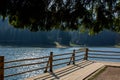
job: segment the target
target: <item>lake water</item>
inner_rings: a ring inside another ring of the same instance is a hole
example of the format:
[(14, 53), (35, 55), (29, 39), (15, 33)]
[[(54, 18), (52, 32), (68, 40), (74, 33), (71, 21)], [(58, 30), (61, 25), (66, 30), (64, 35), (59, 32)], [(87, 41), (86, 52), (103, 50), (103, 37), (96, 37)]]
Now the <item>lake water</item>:
[[(61, 54), (71, 52), (75, 49), (78, 50), (76, 49), (80, 49), (80, 47), (64, 48), (47, 48), (31, 47), (0, 47), (0, 56), (5, 56), (5, 63), (6, 61), (15, 60), (22, 59), (31, 58), (35, 58), (39, 57), (48, 56), (52, 50), (53, 54)], [(25, 71), (38, 68), (42, 66), (45, 66), (46, 64), (42, 65), (37, 65), (22, 67), (10, 69), (5, 70), (5, 75), (14, 74), (16, 73)], [(43, 70), (37, 70), (39, 71), (35, 71), (28, 73), (19, 75), (11, 77), (8, 77), (4, 79), (6, 80), (25, 80), (23, 79), (28, 77), (37, 75), (43, 73)], [(115, 48), (99, 47), (89, 47), (89, 49), (94, 50), (103, 50), (112, 51), (116, 51), (120, 52), (120, 48)], [(15, 63), (9, 64), (5, 64), (5, 67), (21, 64), (32, 63), (30, 62), (35, 63), (31, 61), (27, 61), (25, 62)], [(41, 59), (39, 60), (35, 60), (35, 62), (45, 61), (45, 59)], [(54, 69), (60, 68), (66, 66), (64, 65), (58, 67), (54, 67)], [(118, 61), (120, 62), (119, 60), (111, 60), (114, 61)], [(109, 60), (105, 59), (107, 60), (105, 61), (111, 61)]]

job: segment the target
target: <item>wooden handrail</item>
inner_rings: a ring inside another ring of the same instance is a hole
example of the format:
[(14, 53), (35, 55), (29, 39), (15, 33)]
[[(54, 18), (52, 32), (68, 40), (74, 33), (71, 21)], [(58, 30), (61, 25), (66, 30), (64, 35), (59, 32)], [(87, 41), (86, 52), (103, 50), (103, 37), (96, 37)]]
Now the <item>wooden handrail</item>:
[(93, 53), (89, 53), (89, 55), (95, 55), (106, 56), (120, 56), (120, 54), (104, 54), (96, 53), (98, 54)]
[[(5, 63), (19, 62), (23, 61), (36, 60), (44, 58), (49, 58), (49, 60), (47, 61), (34, 63), (28, 64), (23, 64), (15, 66), (12, 66), (4, 68), (5, 69), (7, 69), (19, 67), (27, 66), (39, 64), (47, 63), (46, 67), (43, 67), (45, 68), (45, 72), (47, 72), (47, 69), (50, 68), (49, 71), (52, 72), (53, 68), (52, 70), (53, 66), (61, 65), (67, 63), (69, 62), (66, 62), (53, 65), (53, 63), (52, 65), (53, 61), (56, 61), (65, 59), (69, 59), (71, 57), (62, 58), (53, 60), (53, 57), (60, 56), (62, 56), (72, 54), (72, 59), (71, 63), (72, 61), (74, 65), (75, 63), (75, 51), (74, 49), (73, 53), (67, 53), (55, 55), (54, 56), (52, 51), (50, 54), (50, 56), (46, 56), (37, 58), (33, 58), (25, 59), (15, 60), (4, 62)], [(8, 77), (17, 75), (22, 74), (36, 70), (43, 69), (44, 68), (39, 68), (37, 69), (36, 69), (28, 71), (18, 73), (14, 74), (12, 74), (4, 77)]]
[(106, 57), (101, 57), (89, 56), (89, 58), (96, 58), (107, 59), (113, 59), (120, 60), (120, 58), (116, 58)]
[(73, 53), (63, 53), (65, 54), (61, 54), (53, 55), (53, 57), (60, 56), (72, 54)]
[(68, 59), (70, 59), (70, 57), (64, 57), (66, 58), (54, 59), (53, 61), (63, 60)]
[[(3, 57), (1, 62), (1, 56), (0, 59), (0, 73), (1, 73), (0, 76), (0, 80), (5, 80), (1, 78), (4, 77), (2, 78), (7, 77), (9, 77), (22, 74), (29, 72), (36, 71), (41, 69), (45, 69), (44, 73), (45, 72), (49, 72), (47, 71), (52, 72), (53, 72), (53, 68), (54, 66), (58, 66), (63, 64), (67, 64), (67, 62), (70, 66), (71, 62), (73, 64), (75, 64), (75, 61), (84, 60), (88, 60), (88, 58), (94, 58), (109, 59), (120, 59), (120, 58), (116, 58), (106, 57), (107, 56), (120, 56), (120, 54), (118, 54), (116, 53), (120, 53), (119, 52), (115, 52), (116, 54), (109, 54), (109, 53), (115, 53), (113, 52), (115, 51), (107, 51), (93, 50), (89, 50), (87, 47), (86, 49), (82, 50), (84, 49), (81, 50), (81, 48), (79, 52), (79, 50), (73, 50), (73, 52), (69, 53), (68, 53), (53, 55), (53, 51), (52, 53), (51, 51), (49, 56), (47, 56), (36, 58), (32, 58), (26, 59), (14, 60), (5, 62), (3, 61), (4, 59)], [(41, 68), (39, 68), (27, 71), (14, 74), (9, 74), (11, 75), (4, 76), (4, 69), (8, 69), (13, 68), (27, 66), (34, 65), (39, 64), (37, 65), (41, 64), (45, 64), (43, 63), (47, 63), (45, 67)], [(40, 62), (33, 63), (27, 64), (22, 64), (9, 67), (4, 68), (4, 63), (20, 62), (22, 61), (37, 60), (42, 59), (44, 58), (48, 58), (48, 61)], [(53, 61), (56, 62), (54, 61), (65, 60), (68, 59), (70, 59), (69, 63), (68, 61), (60, 63), (57, 63), (53, 65)], [(99, 54), (92, 53), (93, 52), (104, 52), (108, 53), (108, 54), (103, 54), (97, 53)], [(75, 54), (77, 53), (81, 53), (81, 51), (82, 51), (86, 52), (81, 54)], [(66, 54), (66, 57), (63, 57), (61, 56), (65, 56)], [(89, 53), (89, 56), (88, 53), (88, 52), (91, 52), (91, 53)], [(93, 56), (96, 55), (97, 55), (97, 57)], [(59, 58), (60, 55), (62, 58)], [(2, 63), (2, 68), (1, 66)], [(100, 56), (102, 55), (102, 57)], [(54, 58), (56, 59), (53, 59)], [(1, 72), (2, 71), (2, 74)]]
[[(95, 50), (89, 50), (89, 52), (97, 52), (97, 54), (93, 53), (89, 53), (89, 57), (88, 55), (89, 58), (94, 58), (107, 59), (112, 59), (116, 60), (114, 59), (119, 60), (120, 58), (115, 57), (117, 58), (111, 57), (109, 56), (120, 56), (120, 54), (117, 53), (120, 53), (120, 52), (114, 51), (107, 51)], [(104, 53), (108, 53), (106, 54), (100, 54), (104, 52)]]
[(101, 52), (112, 53), (120, 53), (120, 52), (114, 51), (108, 51), (96, 50), (89, 50), (89, 52)]
[(0, 56), (0, 80), (4, 80), (4, 56)]
[(47, 67), (41, 67), (43, 68), (39, 68), (31, 70), (18, 73), (14, 74), (11, 74), (3, 77), (6, 77), (4, 78), (14, 76), (27, 73), (30, 72), (36, 71), (39, 70), (45, 69)]
[(6, 65), (6, 63), (19, 62), (23, 61), (36, 60), (45, 58), (49, 58), (49, 56), (45, 56), (43, 57), (35, 58), (23, 59), (15, 60), (4, 62)]
[(47, 63), (49, 61), (43, 61), (45, 62), (40, 62), (28, 64), (24, 64), (13, 66), (7, 67), (3, 69), (8, 69), (13, 68), (26, 66), (34, 65)]
[[(53, 55), (53, 52), (50, 52), (50, 56), (47, 56), (35, 58), (24, 59), (14, 60), (4, 62), (4, 61), (2, 62), (6, 64), (15, 62), (19, 62), (33, 60), (37, 60), (45, 58), (49, 58), (49, 60), (48, 61), (40, 62), (32, 63), (28, 64), (24, 64), (18, 65), (7, 67), (3, 68), (5, 67), (1, 68), (0, 70), (2, 69), (3, 71), (2, 70), (3, 75), (2, 76), (1, 78), (1, 76), (0, 74), (0, 80), (3, 80), (5, 79), (3, 78), (5, 77), (9, 77), (18, 75), (30, 72), (42, 69), (46, 69), (45, 70), (46, 73), (48, 71), (48, 67), (50, 72), (53, 72), (53, 66), (58, 66), (59, 65), (66, 64), (69, 62), (65, 62), (56, 64), (53, 65), (53, 61), (63, 60), (68, 59), (70, 59), (70, 63), (71, 61), (73, 65), (74, 64), (76, 63), (74, 62), (78, 60), (79, 59), (75, 60), (75, 57), (78, 57), (74, 55), (76, 54), (75, 53), (76, 53), (74, 49), (73, 52), (73, 53), (67, 53), (61, 54)], [(27, 71), (16, 73), (15, 74), (11, 74), (4, 76), (4, 72), (4, 69), (8, 69), (20, 67), (33, 65), (40, 64), (44, 64), (42, 63), (47, 63), (46, 67), (39, 68)], [(71, 57), (68, 57), (56, 59), (53, 60), (53, 57), (60, 56), (69, 55), (72, 54), (71, 59), (69, 58)], [(79, 53), (82, 51), (79, 52), (78, 50), (77, 53)], [(3, 63), (2, 66), (4, 66)], [(1, 63), (0, 66), (1, 67)]]

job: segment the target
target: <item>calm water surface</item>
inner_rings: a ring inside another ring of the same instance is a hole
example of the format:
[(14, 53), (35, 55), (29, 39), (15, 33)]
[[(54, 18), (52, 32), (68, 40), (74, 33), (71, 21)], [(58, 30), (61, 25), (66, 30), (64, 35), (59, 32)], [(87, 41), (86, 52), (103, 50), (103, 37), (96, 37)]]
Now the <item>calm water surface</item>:
[[(66, 48), (46, 48), (30, 47), (0, 47), (0, 56), (5, 56), (5, 61), (16, 60), (20, 59), (33, 58), (45, 56), (49, 55), (51, 51), (55, 54), (59, 54), (71, 52), (75, 49), (79, 49), (78, 47)], [(40, 68), (38, 67), (43, 67), (47, 64), (42, 64), (44, 65), (35, 65), (22, 67), (10, 69), (5, 70), (5, 75), (13, 74), (16, 73), (26, 71), (33, 69)], [(43, 70), (38, 70), (40, 71), (35, 71), (28, 73), (16, 76), (5, 78), (5, 80), (25, 80), (23, 79), (28, 77), (37, 75), (43, 73)], [(31, 63), (38, 62), (46, 61), (48, 59), (41, 59), (39, 60), (34, 60), (34, 62), (32, 61), (19, 62), (10, 64), (5, 64), (5, 67), (21, 64)], [(120, 52), (120, 48), (114, 48), (98, 47), (91, 47), (88, 49), (97, 50), (103, 50), (112, 51), (116, 51)], [(64, 65), (58, 67), (54, 67), (54, 69), (60, 68), (66, 66)], [(120, 62), (119, 60), (112, 60), (114, 61), (118, 61)], [(105, 59), (107, 60), (105, 61), (111, 61), (109, 60)], [(63, 60), (62, 62), (64, 62)]]

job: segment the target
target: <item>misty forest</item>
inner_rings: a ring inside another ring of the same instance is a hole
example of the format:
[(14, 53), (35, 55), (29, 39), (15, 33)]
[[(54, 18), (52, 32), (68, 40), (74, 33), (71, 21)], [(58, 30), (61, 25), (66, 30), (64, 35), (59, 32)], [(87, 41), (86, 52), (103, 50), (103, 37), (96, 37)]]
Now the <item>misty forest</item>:
[(88, 35), (88, 32), (84, 32), (80, 33), (79, 31), (65, 31), (67, 32), (59, 30), (46, 31), (32, 32), (28, 30), (20, 29), (12, 28), (14, 27), (8, 24), (8, 20), (6, 18), (6, 20), (4, 23), (1, 19), (0, 24), (1, 24), (0, 29), (0, 42), (1, 46), (32, 46), (30, 47), (34, 46), (49, 47), (54, 47), (56, 46), (55, 42), (57, 42), (62, 45), (67, 46), (112, 46), (119, 45), (120, 43), (120, 34), (118, 33), (106, 30), (103, 31), (98, 34), (94, 35)]

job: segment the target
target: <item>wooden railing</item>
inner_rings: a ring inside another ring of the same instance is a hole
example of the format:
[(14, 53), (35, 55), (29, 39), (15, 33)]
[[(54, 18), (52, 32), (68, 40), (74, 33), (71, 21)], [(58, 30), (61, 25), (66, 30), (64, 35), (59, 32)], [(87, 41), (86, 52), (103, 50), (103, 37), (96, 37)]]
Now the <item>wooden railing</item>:
[(96, 59), (100, 59), (105, 60), (106, 59), (111, 60), (115, 60), (120, 61), (120, 52), (114, 51), (109, 51), (95, 50), (89, 50), (89, 53), (88, 58)]
[[(76, 62), (77, 61), (83, 60), (87, 60), (91, 58), (93, 59), (93, 58), (97, 59), (95, 58), (106, 59), (113, 59), (120, 60), (120, 52), (112, 51), (108, 51), (94, 50), (90, 50), (87, 48), (83, 49), (75, 50), (72, 51), (74, 52), (68, 53), (58, 54), (54, 55), (53, 51), (52, 53), (51, 51), (49, 56), (47, 56), (35, 58), (22, 59), (9, 61), (5, 62), (4, 60), (4, 56), (0, 56), (0, 80), (4, 80), (4, 78), (8, 78), (9, 77), (23, 74), (31, 72), (40, 70), (44, 70), (45, 74), (47, 72), (53, 72), (53, 68), (56, 66), (59, 66), (65, 64), (63, 65), (68, 65), (73, 64), (73, 66)], [(40, 64), (44, 64), (47, 66), (37, 68), (35, 69), (30, 70), (26, 71), (13, 74), (5, 75), (4, 76), (4, 71), (8, 69), (12, 69), (21, 67), (34, 65), (38, 65)], [(40, 60), (41, 59), (47, 59), (46, 61), (38, 62), (31, 63), (27, 64), (23, 64), (11, 66), (4, 67), (5, 64), (9, 64), (17, 62), (32, 61), (36, 60)], [(65, 60), (61, 63), (54, 63), (58, 61), (60, 62), (61, 60)], [(118, 57), (113, 57), (113, 56), (117, 56)]]
[[(53, 51), (52, 53), (51, 51), (49, 56), (47, 56), (35, 58), (22, 59), (9, 61), (5, 62), (4, 60), (4, 56), (0, 56), (0, 80), (4, 80), (4, 78), (6, 78), (19, 75), (31, 72), (40, 70), (44, 70), (44, 72), (53, 72), (53, 68), (56, 66), (59, 66), (64, 64), (69, 65), (72, 63), (73, 64), (75, 64), (76, 61), (79, 61), (84, 59), (87, 60), (87, 56), (88, 52), (83, 50), (73, 50), (73, 52), (69, 53), (58, 54), (54, 55)], [(13, 74), (12, 73), (7, 75), (4, 75), (4, 71), (7, 70), (16, 68), (20, 69), (18, 68), (23, 67), (35, 65), (39, 65), (41, 64), (46, 64), (46, 66), (37, 68), (35, 69), (30, 70), (26, 71), (20, 72)], [(31, 61), (43, 59), (47, 58), (45, 59), (47, 59), (46, 61), (30, 63), (28, 64), (22, 64), (10, 66), (4, 67), (5, 64), (10, 64), (18, 62)], [(61, 63), (53, 63), (57, 61), (62, 61), (60, 60), (65, 60)], [(82, 56), (82, 58), (78, 58), (80, 57)], [(87, 53), (84, 53), (85, 52)], [(61, 57), (63, 58), (60, 58)]]
[(0, 80), (4, 80), (4, 56), (0, 56)]

